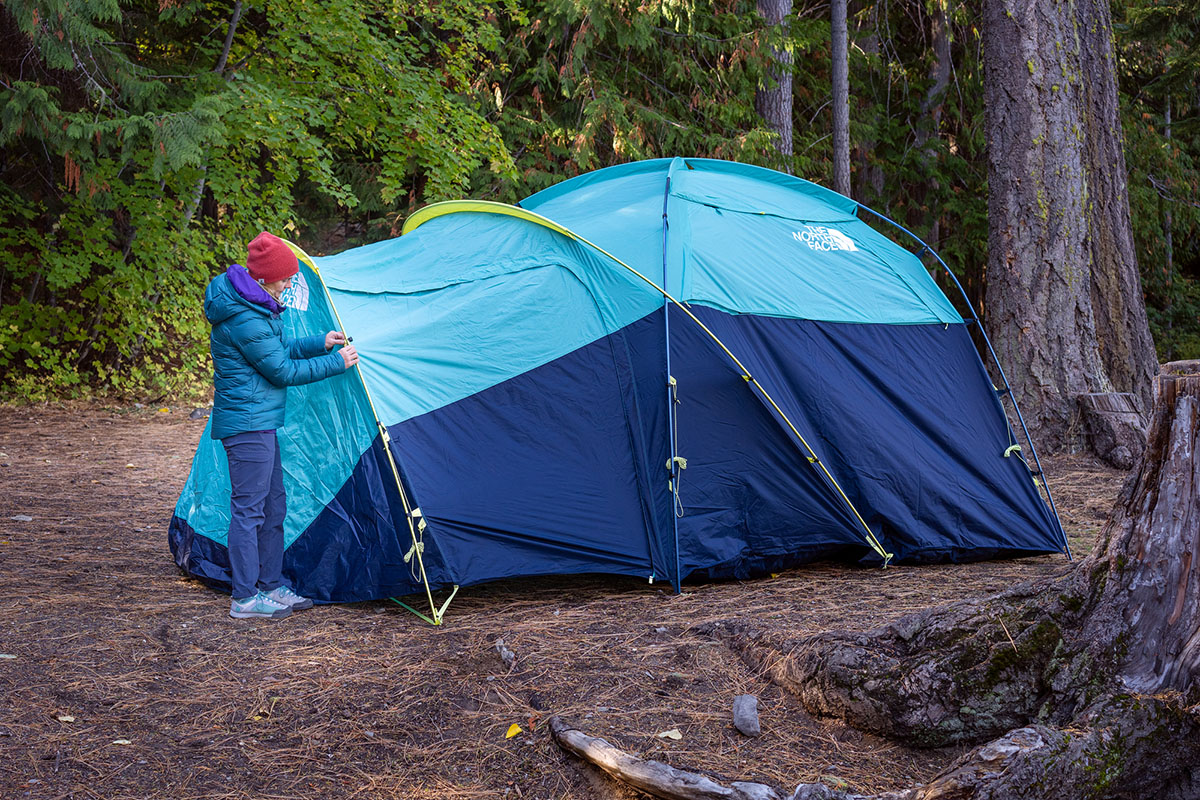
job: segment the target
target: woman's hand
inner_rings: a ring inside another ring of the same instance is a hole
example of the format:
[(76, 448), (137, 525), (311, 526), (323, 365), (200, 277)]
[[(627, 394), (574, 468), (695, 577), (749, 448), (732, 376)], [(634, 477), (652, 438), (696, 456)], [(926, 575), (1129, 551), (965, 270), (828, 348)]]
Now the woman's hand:
[(327, 351), (331, 350), (334, 346), (347, 344), (347, 340), (345, 334), (340, 331), (331, 331), (326, 334), (325, 341), (325, 348)]
[(348, 345), (339, 351), (345, 363), (345, 368), (348, 369), (359, 363), (359, 359), (356, 348), (352, 345)]

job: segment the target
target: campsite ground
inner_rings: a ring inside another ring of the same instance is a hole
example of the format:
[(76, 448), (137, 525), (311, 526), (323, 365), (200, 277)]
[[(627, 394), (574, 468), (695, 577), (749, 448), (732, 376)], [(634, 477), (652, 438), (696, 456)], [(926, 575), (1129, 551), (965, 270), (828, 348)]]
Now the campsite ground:
[[(550, 741), (544, 720), (554, 713), (639, 755), (731, 778), (790, 784), (822, 778), (869, 790), (898, 788), (931, 776), (958, 752), (912, 750), (861, 734), (837, 722), (813, 717), (722, 645), (692, 632), (699, 622), (749, 616), (802, 634), (836, 628), (865, 629), (926, 606), (1002, 588), (1064, 569), (1062, 556), (969, 565), (872, 569), (817, 564), (759, 580), (688, 586), (679, 597), (659, 586), (616, 578), (557, 578), (511, 581), (466, 590), (453, 602), (445, 626), (435, 629), (388, 602), (319, 607), (280, 622), (234, 621), (227, 616), (227, 598), (179, 574), (167, 552), (165, 529), (204, 423), (186, 418), (191, 408), (140, 409), (88, 407), (0, 407), (0, 720), (0, 796), (43, 798), (426, 798), (638, 798), (564, 753)], [(1060, 456), (1045, 464), (1076, 554), (1088, 551), (1124, 476), (1078, 456)], [(763, 736), (745, 739), (730, 724), (730, 702), (742, 692), (759, 696)], [(517, 668), (510, 673), (492, 648), (500, 636), (518, 653)], [(656, 734), (677, 729), (678, 740)], [(523, 732), (505, 739), (513, 723)]]

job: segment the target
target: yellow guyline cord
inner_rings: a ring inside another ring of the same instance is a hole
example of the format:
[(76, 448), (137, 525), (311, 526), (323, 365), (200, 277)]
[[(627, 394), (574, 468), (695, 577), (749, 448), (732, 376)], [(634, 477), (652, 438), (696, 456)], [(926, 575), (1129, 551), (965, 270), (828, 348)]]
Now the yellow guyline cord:
[(885, 568), (895, 555), (886, 551), (843, 490), (840, 485), (797, 428), (767, 391), (723, 342), (682, 303), (637, 270), (594, 243), (546, 217), (519, 207), (496, 202), (463, 200), (437, 203), (424, 207), (408, 217), (402, 228), (402, 234), (407, 234), (429, 220), (452, 213), (471, 211), (512, 216), (544, 226), (592, 248), (626, 269), (646, 283), (683, 312), (717, 344), (741, 371), (744, 380), (755, 387), (770, 404), (807, 451), (809, 463), (817, 465), (865, 530), (867, 543), (883, 558)]
[[(381, 437), (403, 506), (413, 544), (413, 550), (418, 563), (420, 575), (430, 607), (431, 616), (427, 616), (405, 604), (395, 601), (434, 626), (441, 625), (444, 613), (457, 590), (456, 586), (447, 602), (440, 607), (435, 604), (423, 564), (423, 544), (419, 542), (412, 514), (412, 508), (403, 485), (390, 445), (391, 437), (379, 417), (370, 391), (364, 378), (361, 362), (356, 370)], [(288, 242), (289, 247), (316, 275), (324, 291), (330, 308), (333, 313), (339, 330), (345, 333), (345, 329), (327, 286), (324, 281), (319, 269), (312, 260), (310, 256), (295, 244)]]

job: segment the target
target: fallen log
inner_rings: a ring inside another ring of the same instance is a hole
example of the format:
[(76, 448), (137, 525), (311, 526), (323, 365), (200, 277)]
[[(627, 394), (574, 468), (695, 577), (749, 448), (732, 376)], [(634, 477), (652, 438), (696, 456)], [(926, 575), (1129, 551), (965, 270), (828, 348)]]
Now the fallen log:
[(665, 800), (781, 800), (779, 792), (774, 788), (761, 783), (733, 782), (727, 786), (697, 773), (680, 770), (658, 761), (641, 759), (618, 748), (603, 739), (590, 736), (570, 726), (558, 717), (550, 717), (549, 725), (553, 738), (560, 746), (626, 784)]

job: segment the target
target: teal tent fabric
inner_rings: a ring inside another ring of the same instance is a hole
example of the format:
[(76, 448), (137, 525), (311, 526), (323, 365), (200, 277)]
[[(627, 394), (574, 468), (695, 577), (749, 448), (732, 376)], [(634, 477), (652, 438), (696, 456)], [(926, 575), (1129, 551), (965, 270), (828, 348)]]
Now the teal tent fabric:
[[(679, 299), (729, 311), (819, 321), (888, 324), (956, 323), (963, 321), (914, 254), (905, 250), (854, 216), (855, 202), (807, 181), (749, 165), (702, 159), (662, 159), (606, 169), (550, 188), (521, 201), (521, 206), (550, 218), (601, 246), (632, 266), (660, 279), (666, 271), (665, 288)], [(662, 262), (663, 212), (669, 220), (666, 265)]]

